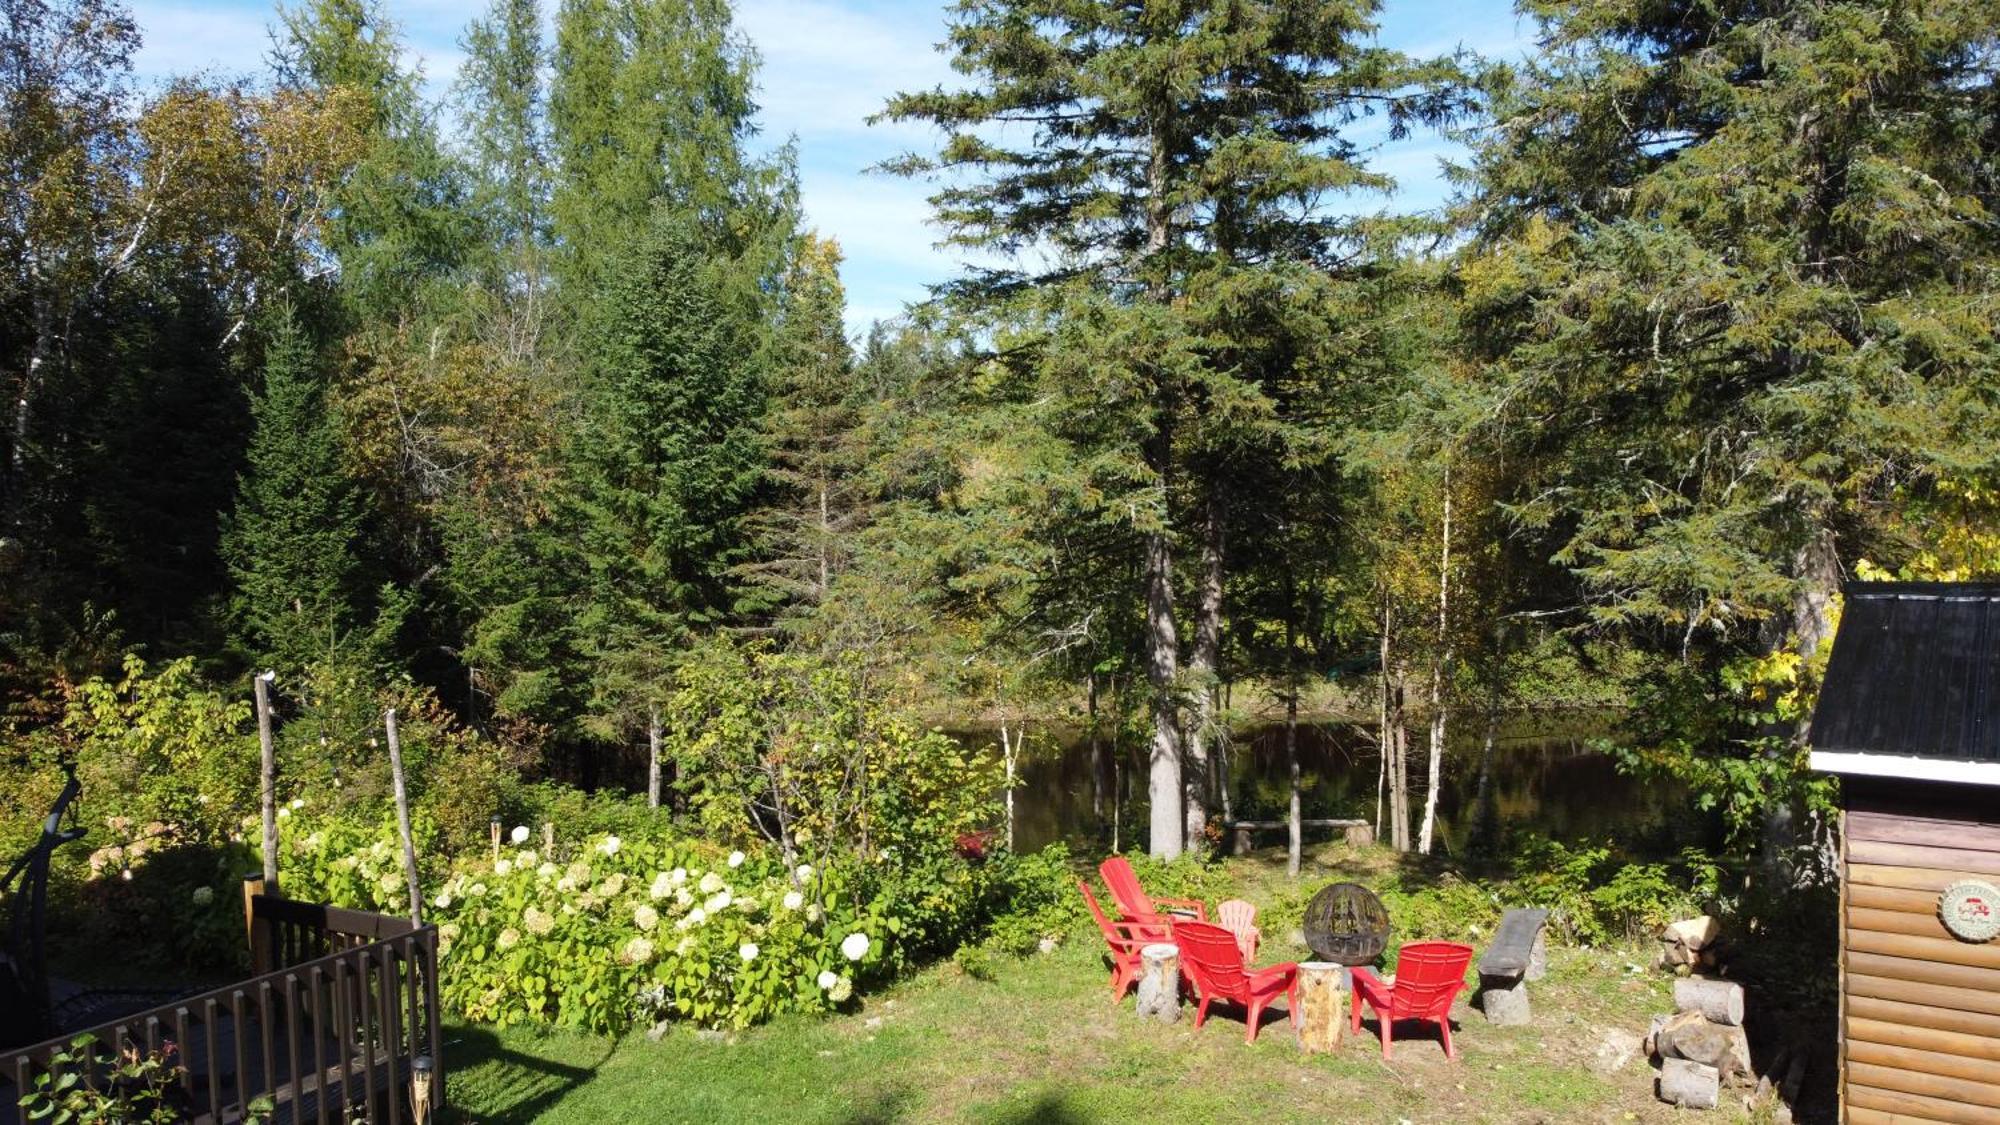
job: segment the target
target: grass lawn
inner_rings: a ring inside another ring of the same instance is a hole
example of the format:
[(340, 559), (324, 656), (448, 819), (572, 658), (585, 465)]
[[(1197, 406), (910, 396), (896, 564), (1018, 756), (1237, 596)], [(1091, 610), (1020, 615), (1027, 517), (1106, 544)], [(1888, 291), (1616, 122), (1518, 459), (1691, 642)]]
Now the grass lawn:
[[(997, 961), (995, 980), (976, 980), (950, 965), (936, 966), (868, 1000), (859, 1012), (838, 1017), (789, 1019), (717, 1039), (680, 1027), (656, 1043), (638, 1034), (615, 1040), (544, 1031), (460, 1025), (449, 1028), (450, 1100), (466, 1122), (644, 1122), (784, 1120), (788, 1123), (917, 1121), (1088, 1122), (1162, 1118), (1179, 1121), (1501, 1122), (1668, 1121), (1676, 1114), (1651, 1096), (1652, 1070), (1640, 1059), (1607, 1077), (1588, 1064), (1605, 1028), (1643, 1033), (1650, 1015), (1670, 1009), (1670, 981), (1657, 973), (1628, 970), (1637, 953), (1552, 949), (1550, 976), (1533, 988), (1535, 1027), (1497, 1029), (1462, 1000), (1454, 1013), (1460, 1059), (1449, 1063), (1433, 1037), (1400, 1042), (1393, 1062), (1382, 1061), (1369, 1024), (1332, 1056), (1302, 1056), (1281, 1016), (1247, 1046), (1232, 1007), (1196, 1033), (1189, 1018), (1170, 1026), (1138, 1021), (1130, 996), (1114, 1008), (1096, 943), (1078, 937), (1047, 955)], [(1304, 956), (1293, 935), (1270, 934), (1260, 963)], [(1250, 899), (1269, 869), (1253, 862), (1242, 869)]]

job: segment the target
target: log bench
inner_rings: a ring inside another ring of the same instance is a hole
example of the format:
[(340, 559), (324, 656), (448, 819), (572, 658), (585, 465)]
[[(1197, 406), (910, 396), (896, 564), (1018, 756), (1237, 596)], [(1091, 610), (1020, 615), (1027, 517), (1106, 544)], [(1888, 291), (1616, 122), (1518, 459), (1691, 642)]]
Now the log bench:
[[(1249, 854), (1253, 847), (1255, 832), (1282, 830), (1288, 827), (1287, 820), (1229, 820), (1222, 825), (1232, 835), (1232, 854), (1240, 856)], [(1301, 819), (1301, 830), (1312, 828), (1342, 828), (1345, 842), (1357, 846), (1367, 846), (1375, 842), (1370, 822), (1360, 819), (1330, 818)]]
[(1526, 1025), (1532, 1021), (1526, 986), (1528, 982), (1539, 980), (1546, 974), (1546, 926), (1549, 910), (1538, 908), (1509, 908), (1505, 912), (1491, 944), (1477, 966), (1480, 979), (1480, 1006), (1490, 1023), (1505, 1025)]

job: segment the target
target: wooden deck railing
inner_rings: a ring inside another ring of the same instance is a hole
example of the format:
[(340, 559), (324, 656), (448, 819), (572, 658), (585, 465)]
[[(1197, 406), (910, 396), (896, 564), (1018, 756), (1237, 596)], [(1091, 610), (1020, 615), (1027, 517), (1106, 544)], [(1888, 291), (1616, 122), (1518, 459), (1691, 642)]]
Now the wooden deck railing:
[[(347, 1123), (351, 1106), (374, 1125), (416, 1120), (411, 1081), (420, 1057), (431, 1073), (428, 1109), (445, 1104), (437, 987), (436, 928), (380, 915), (257, 895), (250, 898), (250, 930), (256, 974), (250, 979), (0, 1056), (6, 1082), (0, 1082), (0, 1122), (19, 1120), (17, 1102), (80, 1033), (94, 1036), (101, 1054), (171, 1055), (189, 1121), (217, 1125), (242, 1120), (259, 1099), (270, 1099), (273, 1121)], [(106, 1066), (70, 1063), (88, 1083), (103, 1084)]]

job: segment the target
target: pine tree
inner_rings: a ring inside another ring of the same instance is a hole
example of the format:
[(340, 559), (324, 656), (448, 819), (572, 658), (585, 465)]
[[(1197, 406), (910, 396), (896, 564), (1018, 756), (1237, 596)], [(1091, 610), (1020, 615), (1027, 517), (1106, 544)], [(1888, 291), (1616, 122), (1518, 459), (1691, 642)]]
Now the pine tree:
[[(1193, 664), (1201, 678), (1214, 679), (1226, 576), (1216, 464), (1274, 421), (1268, 382), (1291, 371), (1282, 348), (1244, 350), (1213, 332), (1251, 306), (1275, 339), (1325, 298), (1321, 263), (1356, 249), (1353, 224), (1325, 206), (1329, 195), (1389, 183), (1364, 169), (1340, 130), (1355, 117), (1385, 107), (1395, 128), (1447, 106), (1397, 54), (1363, 45), (1376, 6), (1369, 0), (1317, 3), (1289, 0), (1226, 4), (966, 2), (951, 32), (957, 69), (978, 79), (975, 89), (900, 95), (885, 116), (933, 122), (950, 134), (940, 155), (899, 162), (907, 173), (978, 170), (985, 178), (946, 189), (933, 200), (957, 242), (1013, 253), (1032, 250), (1048, 269), (993, 271), (961, 286), (962, 294), (985, 302), (1030, 293), (1034, 309), (1014, 322), (1048, 326), (1011, 342), (1017, 354), (1038, 360), (1050, 428), (1078, 446), (1079, 461), (1141, 543), (1154, 733), (1149, 784), (1154, 855), (1175, 856), (1202, 813), (1198, 786), (1184, 791), (1183, 670), (1174, 563), (1186, 539), (1201, 545)], [(996, 124), (1027, 128), (1033, 141), (1018, 147)], [(1199, 740), (1188, 757), (1198, 779), (1206, 769)]]
[(586, 589), (586, 607), (577, 620), (579, 647), (596, 665), (598, 709), (614, 718), (657, 700), (671, 652), (692, 635), (726, 622), (738, 607), (737, 570), (750, 549), (745, 524), (765, 478), (766, 464), (759, 424), (767, 404), (760, 367), (762, 324), (731, 299), (732, 272), (740, 264), (717, 259), (689, 222), (661, 206), (644, 234), (614, 267), (593, 333), (597, 339), (576, 488), (576, 544)]
[(363, 504), (342, 462), (337, 432), (326, 409), (326, 382), (312, 341), (289, 304), (271, 309), (261, 388), (251, 403), (253, 429), (235, 506), (223, 531), (223, 552), (235, 587), (230, 609), (237, 641), (244, 653), (294, 679), (310, 666), (356, 651), (366, 624), (364, 571), (356, 552), (362, 531)]
[(495, 274), (489, 286), (519, 310), (511, 336), (517, 354), (531, 349), (540, 332), (550, 236), (547, 110), (543, 81), (547, 57), (541, 38), (538, 0), (494, 0), (484, 18), (469, 25), (461, 45), (466, 54), (456, 88), (461, 124), (475, 179), (475, 199), (490, 228)]

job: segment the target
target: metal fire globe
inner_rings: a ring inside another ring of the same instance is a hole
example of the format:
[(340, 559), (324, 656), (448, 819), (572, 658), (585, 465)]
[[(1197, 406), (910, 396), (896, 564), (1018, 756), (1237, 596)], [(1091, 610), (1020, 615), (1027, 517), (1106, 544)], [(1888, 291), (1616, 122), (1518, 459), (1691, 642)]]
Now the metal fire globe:
[(1351, 883), (1336, 883), (1323, 888), (1312, 899), (1305, 912), (1303, 926), (1307, 943), (1321, 959), (1349, 966), (1373, 963), (1385, 950), (1390, 930), (1390, 919), (1380, 899), (1365, 887)]

